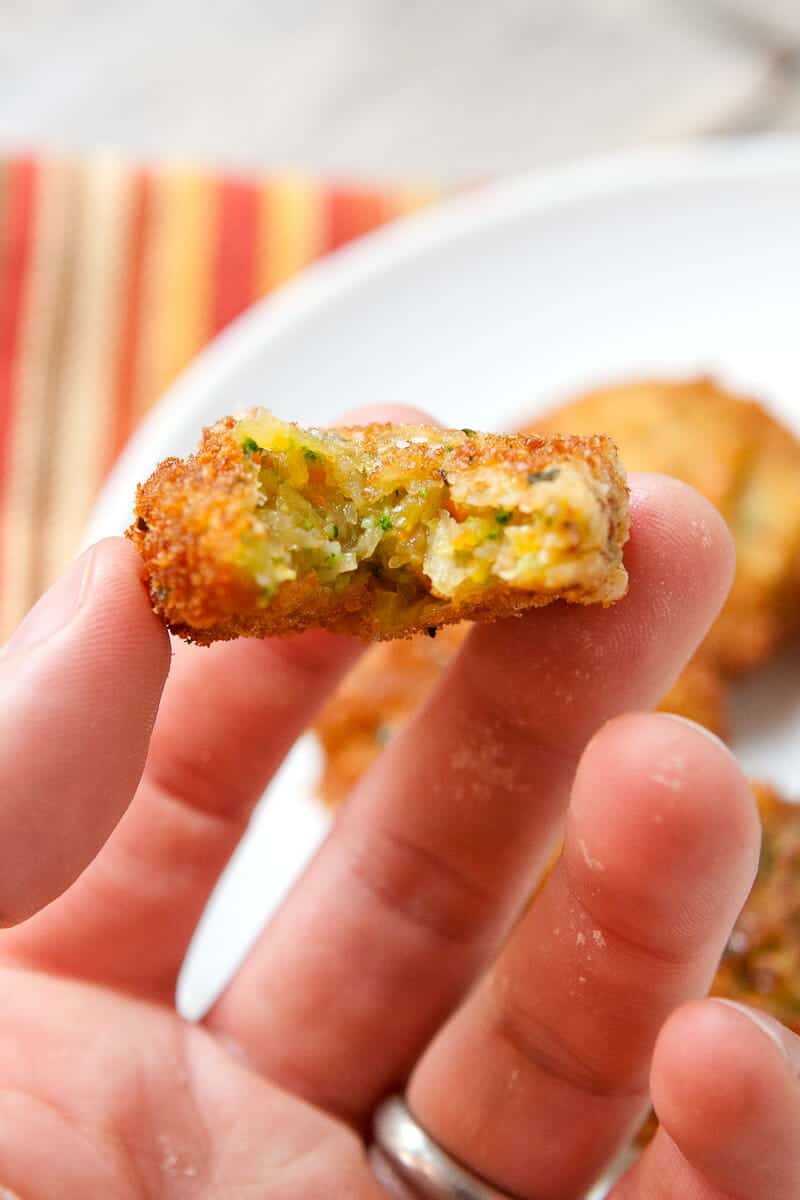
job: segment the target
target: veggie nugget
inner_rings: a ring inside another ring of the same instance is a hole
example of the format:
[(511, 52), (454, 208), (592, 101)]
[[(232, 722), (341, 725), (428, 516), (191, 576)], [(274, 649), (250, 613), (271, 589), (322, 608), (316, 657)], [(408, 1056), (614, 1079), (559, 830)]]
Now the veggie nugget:
[[(762, 824), (762, 842), (758, 873), (750, 894), (731, 934), (711, 988), (712, 995), (747, 1004), (764, 1011), (800, 1035), (800, 928), (798, 922), (797, 878), (800, 873), (800, 804), (785, 800), (770, 786), (754, 781), (753, 788)], [(650, 1140), (659, 1126), (652, 1112), (637, 1139), (641, 1146)]]
[(765, 1010), (796, 1033), (800, 1033), (800, 936), (797, 883), (800, 872), (800, 805), (787, 801), (771, 788), (755, 782), (754, 787), (763, 829), (759, 869), (753, 888), (729, 940), (712, 988), (712, 994), (733, 999)]
[(175, 634), (201, 644), (234, 637), (287, 634), (316, 626), (373, 639), (403, 636), (463, 619), (490, 620), (561, 598), (573, 602), (610, 604), (624, 594), (628, 581), (621, 557), (629, 526), (627, 489), (614, 444), (606, 437), (503, 436), (411, 426), (374, 425), (361, 428), (304, 431), (259, 409), (238, 420), (227, 417), (205, 431), (199, 451), (186, 460), (167, 459), (137, 491), (135, 523), (126, 531), (144, 558), (152, 604)]
[(691, 484), (715, 505), (727, 522), (737, 545), (737, 571), (731, 594), (703, 646), (703, 654), (726, 676), (747, 672), (770, 658), (782, 642), (800, 627), (800, 440), (756, 402), (724, 391), (711, 378), (701, 377), (681, 382), (645, 381), (588, 393), (535, 420), (535, 431), (549, 435), (564, 427), (578, 433), (598, 430), (615, 439), (629, 470), (662, 471)]

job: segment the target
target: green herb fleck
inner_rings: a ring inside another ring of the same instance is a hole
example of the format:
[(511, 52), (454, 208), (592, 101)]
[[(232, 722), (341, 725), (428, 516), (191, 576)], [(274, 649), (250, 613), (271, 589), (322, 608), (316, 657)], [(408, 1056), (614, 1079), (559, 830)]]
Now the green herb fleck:
[(242, 443), (242, 448), (245, 454), (249, 459), (254, 453), (260, 452), (262, 448), (259, 445), (252, 437), (247, 436)]
[(445, 444), (444, 448), (446, 452), (451, 452), (454, 450), (454, 446), (451, 444)]
[(499, 511), (496, 515), (495, 519), (498, 525), (505, 526), (511, 520), (512, 513), (508, 511)]
[(528, 483), (531, 484), (538, 482), (549, 482), (555, 480), (560, 475), (560, 469), (556, 467), (552, 467), (541, 471), (533, 472), (528, 475)]
[(319, 453), (308, 447), (304, 447), (303, 452), (305, 459), (309, 461), (318, 461), (320, 457)]
[(487, 535), (487, 540), (491, 540), (493, 541), (498, 539), (499, 535), (499, 530), (491, 530)]
[(466, 436), (471, 437), (476, 436), (476, 430), (466, 427), (461, 430)]
[(339, 536), (339, 529), (337, 524), (335, 522), (329, 526), (327, 531), (329, 538), (333, 540), (337, 540)]
[(393, 528), (393, 524), (389, 514), (383, 514), (379, 519), (378, 523), (382, 530), (387, 531)]

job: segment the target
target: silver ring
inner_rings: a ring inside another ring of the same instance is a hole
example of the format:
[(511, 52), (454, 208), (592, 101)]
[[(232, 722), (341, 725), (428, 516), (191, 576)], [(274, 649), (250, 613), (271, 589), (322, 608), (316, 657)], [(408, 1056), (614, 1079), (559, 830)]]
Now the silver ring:
[(374, 1142), (402, 1181), (408, 1184), (423, 1200), (515, 1200), (509, 1194), (499, 1191), (469, 1171), (445, 1152), (413, 1118), (401, 1096), (392, 1096), (382, 1103), (376, 1111), (373, 1121)]

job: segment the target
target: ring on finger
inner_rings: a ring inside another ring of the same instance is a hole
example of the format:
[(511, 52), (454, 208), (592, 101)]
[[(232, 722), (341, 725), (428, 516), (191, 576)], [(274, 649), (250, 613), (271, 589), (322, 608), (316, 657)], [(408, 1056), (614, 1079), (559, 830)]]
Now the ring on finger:
[(398, 1179), (410, 1187), (414, 1193), (425, 1200), (515, 1200), (508, 1193), (502, 1192), (474, 1174), (444, 1151), (416, 1121), (401, 1096), (392, 1096), (383, 1102), (376, 1111), (373, 1121), (374, 1145), (369, 1154), (375, 1162), (375, 1151), (384, 1158)]

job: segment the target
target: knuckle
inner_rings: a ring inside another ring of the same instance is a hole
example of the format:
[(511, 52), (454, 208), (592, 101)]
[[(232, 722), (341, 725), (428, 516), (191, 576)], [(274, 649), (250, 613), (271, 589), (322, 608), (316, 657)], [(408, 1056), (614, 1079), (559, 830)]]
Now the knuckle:
[(495, 908), (495, 898), (483, 888), (478, 881), (447, 861), (442, 853), (430, 849), (398, 831), (372, 828), (366, 838), (357, 834), (348, 838), (351, 875), (370, 893), (372, 899), (395, 920), (399, 920), (436, 943), (470, 944), (479, 939)]
[(584, 1053), (560, 1030), (543, 1019), (534, 1004), (528, 1003), (508, 974), (497, 969), (490, 979), (490, 1027), (493, 1036), (506, 1046), (521, 1063), (523, 1069), (533, 1070), (567, 1085), (586, 1095), (612, 1099), (645, 1098), (647, 1090), (646, 1071), (639, 1077), (631, 1077), (627, 1071), (622, 1076), (613, 1063), (593, 1061)]

